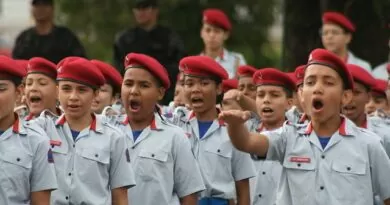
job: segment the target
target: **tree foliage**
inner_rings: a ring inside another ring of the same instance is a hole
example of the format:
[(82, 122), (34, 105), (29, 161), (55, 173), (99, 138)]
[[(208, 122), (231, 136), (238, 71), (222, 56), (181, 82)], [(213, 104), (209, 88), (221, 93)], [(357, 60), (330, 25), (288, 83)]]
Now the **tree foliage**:
[[(219, 8), (225, 11), (233, 22), (233, 30), (230, 38), (227, 43), (226, 48), (243, 53), (249, 63), (259, 67), (264, 66), (276, 66), (278, 63), (278, 54), (272, 47), (267, 40), (268, 31), (273, 22), (274, 18), (275, 6), (278, 0), (257, 1), (259, 0), (215, 0), (211, 1), (203, 0), (160, 0), (160, 23), (169, 26), (178, 32), (182, 37), (185, 43), (186, 48), (189, 54), (195, 55), (201, 52), (203, 44), (200, 38), (200, 32), (202, 17), (202, 10), (206, 8)], [(132, 14), (132, 0), (56, 0), (58, 19), (59, 23), (63, 24), (69, 27), (78, 34), (87, 50), (89, 57), (101, 59), (107, 61), (112, 61), (112, 46), (117, 33), (129, 27), (135, 26)]]

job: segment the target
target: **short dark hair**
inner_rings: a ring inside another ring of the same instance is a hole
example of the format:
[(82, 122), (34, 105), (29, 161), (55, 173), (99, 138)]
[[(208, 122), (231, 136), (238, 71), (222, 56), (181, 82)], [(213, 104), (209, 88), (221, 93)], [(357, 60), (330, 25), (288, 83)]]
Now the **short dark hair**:
[(52, 0), (32, 0), (31, 3), (33, 6), (38, 5), (54, 5), (54, 1)]

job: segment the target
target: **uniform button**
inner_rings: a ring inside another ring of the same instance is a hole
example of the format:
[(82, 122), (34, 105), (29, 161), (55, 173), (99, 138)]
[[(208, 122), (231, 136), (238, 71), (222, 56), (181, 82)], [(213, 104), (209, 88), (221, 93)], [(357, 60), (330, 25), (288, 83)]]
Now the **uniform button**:
[(220, 149), (218, 149), (217, 151), (219, 154), (220, 150)]
[(347, 170), (350, 171), (351, 169), (351, 167), (347, 167)]
[(97, 154), (95, 154), (95, 157), (99, 157), (99, 155)]
[(320, 186), (320, 189), (323, 190), (324, 188), (324, 186)]
[(15, 160), (19, 162), (20, 160), (20, 158), (18, 158)]
[(73, 174), (69, 173), (68, 172), (68, 176), (71, 176)]
[(265, 173), (267, 172), (262, 172), (263, 175), (267, 174)]
[(302, 165), (299, 163), (296, 165), (299, 167)]
[(153, 154), (150, 156), (155, 157), (155, 155)]
[(136, 147), (132, 147), (130, 148), (134, 150), (135, 148)]
[(67, 200), (70, 198), (67, 196), (64, 198)]
[(261, 198), (262, 196), (262, 194), (259, 194), (258, 197)]
[(325, 159), (325, 155), (322, 155), (321, 158), (324, 159)]
[(75, 144), (73, 144), (73, 148), (75, 148)]

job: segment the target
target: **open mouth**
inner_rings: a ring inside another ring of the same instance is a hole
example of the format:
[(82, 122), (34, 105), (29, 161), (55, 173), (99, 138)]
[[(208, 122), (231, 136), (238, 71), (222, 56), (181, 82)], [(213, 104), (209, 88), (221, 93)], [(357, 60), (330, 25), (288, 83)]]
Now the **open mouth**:
[(315, 99), (312, 101), (312, 105), (315, 111), (321, 111), (324, 106), (323, 102), (321, 102), (323, 101), (319, 99)]
[(29, 100), (30, 100), (31, 103), (37, 103), (41, 102), (42, 98), (41, 100), (41, 97), (37, 96), (31, 96)]
[(140, 110), (141, 106), (141, 105), (140, 101), (136, 100), (130, 100), (130, 101), (129, 105), (132, 112), (138, 112)]
[(75, 105), (71, 104), (73, 105), (68, 105), (68, 108), (72, 109), (76, 109), (80, 107), (77, 105)]
[(348, 106), (344, 106), (344, 110), (349, 111), (355, 110), (357, 108), (355, 106), (349, 105)]
[(268, 114), (272, 114), (274, 111), (274, 110), (268, 107), (262, 109), (262, 113)]
[(191, 103), (194, 104), (198, 104), (203, 103), (203, 99), (199, 97), (195, 97), (191, 98)]

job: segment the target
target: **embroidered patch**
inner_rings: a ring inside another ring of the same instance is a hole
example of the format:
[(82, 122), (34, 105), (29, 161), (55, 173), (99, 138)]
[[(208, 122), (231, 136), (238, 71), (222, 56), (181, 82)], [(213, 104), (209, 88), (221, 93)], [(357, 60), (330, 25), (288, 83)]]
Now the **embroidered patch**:
[(310, 163), (311, 161), (312, 160), (308, 157), (291, 157), (290, 160), (290, 162), (305, 163)]
[(59, 146), (63, 143), (61, 141), (51, 140), (50, 139), (50, 144), (53, 148), (55, 146)]

